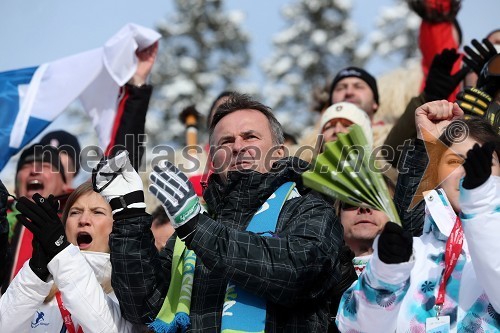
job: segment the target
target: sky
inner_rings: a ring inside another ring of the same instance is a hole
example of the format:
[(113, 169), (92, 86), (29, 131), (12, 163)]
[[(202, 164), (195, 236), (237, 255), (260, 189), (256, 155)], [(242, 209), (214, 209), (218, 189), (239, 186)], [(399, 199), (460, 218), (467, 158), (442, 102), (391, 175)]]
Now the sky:
[[(2, 45), (2, 55), (0, 59), (0, 71), (32, 66), (101, 46), (110, 37), (129, 21), (153, 28), (158, 21), (166, 19), (173, 6), (173, 0), (105, 0), (70, 1), (66, 0), (44, 0), (42, 1), (0, 1), (0, 45)], [(273, 34), (285, 26), (279, 14), (280, 8), (293, 0), (250, 1), (238, 0), (226, 0), (226, 8), (242, 10), (245, 14), (244, 28), (251, 36), (250, 50), (256, 65), (271, 51)], [(500, 0), (464, 0), (459, 16), (466, 43), (475, 37), (482, 37), (495, 28), (500, 10)], [(390, 5), (394, 0), (353, 0), (354, 12), (354, 20), (362, 31), (367, 32), (374, 28), (375, 17), (382, 7)], [(378, 75), (390, 68), (391, 64), (385, 65), (373, 64), (374, 68), (368, 68)], [(258, 73), (253, 74), (256, 79), (261, 79)], [(255, 73), (257, 66), (252, 66)]]
[[(0, 42), (2, 53), (0, 57), (0, 71), (9, 70), (37, 65), (77, 53), (100, 47), (126, 23), (131, 22), (147, 27), (154, 28), (156, 23), (167, 18), (173, 7), (173, 0), (90, 0), (84, 1), (58, 0), (28, 1), (0, 0)], [(272, 36), (286, 26), (279, 13), (282, 6), (292, 2), (292, 0), (226, 0), (226, 8), (230, 10), (241, 10), (245, 15), (242, 28), (250, 35), (250, 50), (253, 60), (249, 78), (258, 82), (264, 80), (259, 70), (259, 63), (272, 51)], [(471, 38), (481, 38), (495, 28), (500, 26), (497, 22), (500, 11), (500, 0), (463, 0), (458, 19), (462, 27), (465, 43), (470, 43)], [(375, 27), (376, 14), (385, 6), (391, 5), (394, 0), (353, 0), (353, 19), (360, 30), (367, 33)], [(383, 60), (368, 62), (367, 69), (377, 76), (396, 66)], [(63, 128), (65, 123), (57, 120), (48, 130)], [(7, 170), (0, 174), (2, 179)], [(336, 0), (344, 2), (351, 0)]]

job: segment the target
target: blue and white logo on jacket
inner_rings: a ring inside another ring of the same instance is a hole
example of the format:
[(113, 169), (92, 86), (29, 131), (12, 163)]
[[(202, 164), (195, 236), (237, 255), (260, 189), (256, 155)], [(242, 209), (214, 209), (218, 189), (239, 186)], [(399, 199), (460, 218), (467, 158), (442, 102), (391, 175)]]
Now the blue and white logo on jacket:
[(37, 311), (35, 320), (31, 322), (31, 327), (34, 328), (35, 328), (41, 325), (46, 326), (50, 325), (48, 324), (50, 323), (45, 323), (44, 320), (45, 315), (44, 312), (40, 311)]

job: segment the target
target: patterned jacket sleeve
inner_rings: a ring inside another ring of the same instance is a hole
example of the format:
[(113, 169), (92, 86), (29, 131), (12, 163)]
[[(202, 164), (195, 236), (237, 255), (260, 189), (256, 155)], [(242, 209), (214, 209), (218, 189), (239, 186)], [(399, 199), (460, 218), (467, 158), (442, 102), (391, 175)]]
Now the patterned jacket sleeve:
[(378, 258), (377, 247), (379, 237), (377, 237), (373, 243), (374, 251), (373, 255), (365, 269), (358, 279), (344, 294), (341, 301), (337, 315), (336, 323), (338, 328), (341, 332), (396, 332), (398, 315), (401, 304), (410, 284), (410, 272), (414, 265), (414, 261), (398, 264), (385, 264)]
[(498, 288), (498, 281), (500, 281), (500, 256), (497, 255), (500, 251), (500, 244), (498, 240), (498, 235), (500, 235), (500, 177), (491, 176), (484, 184), (474, 189), (468, 190), (461, 188), (460, 198), (461, 216), (464, 231), (477, 279), (483, 288), (491, 304), (497, 313), (500, 313), (500, 288)]
[(162, 305), (167, 292), (170, 280), (170, 271), (173, 247), (176, 238), (171, 237), (164, 249), (158, 253), (154, 243), (152, 234), (150, 229), (152, 220), (150, 215), (115, 221), (110, 238), (112, 273), (112, 285), (120, 304), (121, 310), (124, 318), (134, 323), (148, 323), (154, 320)]
[[(415, 238), (422, 234), (425, 212), (425, 202), (422, 195), (416, 193), (425, 171), (427, 165), (428, 159), (423, 141), (419, 139), (415, 139), (413, 144), (408, 147), (403, 153), (403, 163), (400, 169), (395, 192), (394, 199), (398, 213), (402, 221), (403, 228), (411, 233)], [(416, 198), (420, 200), (414, 207), (410, 209), (412, 201), (415, 195), (421, 195)]]
[(276, 237), (265, 237), (249, 232), (232, 229), (203, 215), (199, 218), (196, 232), (189, 246), (208, 269), (227, 277), (242, 288), (274, 303), (285, 305), (291, 305), (305, 300), (326, 297), (331, 287), (338, 284), (340, 280), (340, 271), (338, 255), (343, 243), (342, 229), (331, 205), (321, 199), (309, 195), (286, 201), (279, 218), (285, 221), (281, 230), (277, 229)]

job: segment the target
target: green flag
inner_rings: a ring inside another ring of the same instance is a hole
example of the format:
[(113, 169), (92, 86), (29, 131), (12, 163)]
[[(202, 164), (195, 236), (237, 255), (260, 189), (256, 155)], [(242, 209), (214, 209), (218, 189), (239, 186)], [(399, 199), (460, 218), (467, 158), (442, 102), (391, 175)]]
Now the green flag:
[(377, 169), (366, 138), (360, 126), (355, 124), (351, 126), (348, 134), (338, 134), (338, 140), (326, 143), (324, 151), (315, 158), (312, 169), (302, 175), (304, 185), (322, 193), (352, 205), (369, 207), (385, 212), (390, 220), (401, 225), (399, 217), (385, 181), (382, 175)]

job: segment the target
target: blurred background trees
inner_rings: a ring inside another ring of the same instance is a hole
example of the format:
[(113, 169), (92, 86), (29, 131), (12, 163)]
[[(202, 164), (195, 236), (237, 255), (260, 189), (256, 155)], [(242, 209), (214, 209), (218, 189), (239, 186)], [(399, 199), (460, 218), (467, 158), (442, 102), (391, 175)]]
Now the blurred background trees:
[(155, 87), (147, 126), (151, 144), (165, 143), (183, 145), (183, 126), (178, 120), (178, 115), (184, 107), (194, 103), (202, 114), (206, 114), (213, 99), (223, 90), (237, 90), (252, 94), (273, 108), (286, 130), (297, 135), (316, 118), (309, 111), (318, 107), (313, 97), (323, 94), (336, 72), (345, 66), (354, 65), (362, 67), (374, 58), (381, 57), (390, 58), (395, 68), (407, 59), (416, 56), (419, 18), (411, 12), (404, 0), (395, 0), (393, 6), (380, 9), (375, 29), (363, 35), (352, 18), (352, 0), (294, 0), (282, 8), (281, 13), (285, 27), (273, 36), (273, 50), (258, 68), (264, 77), (264, 83), (259, 86), (247, 80), (246, 75), (253, 61), (249, 52), (250, 37), (243, 28), (244, 13), (226, 10), (224, 0), (174, 0), (174, 9), (157, 27), (162, 36), (157, 63), (153, 72), (152, 81)]

